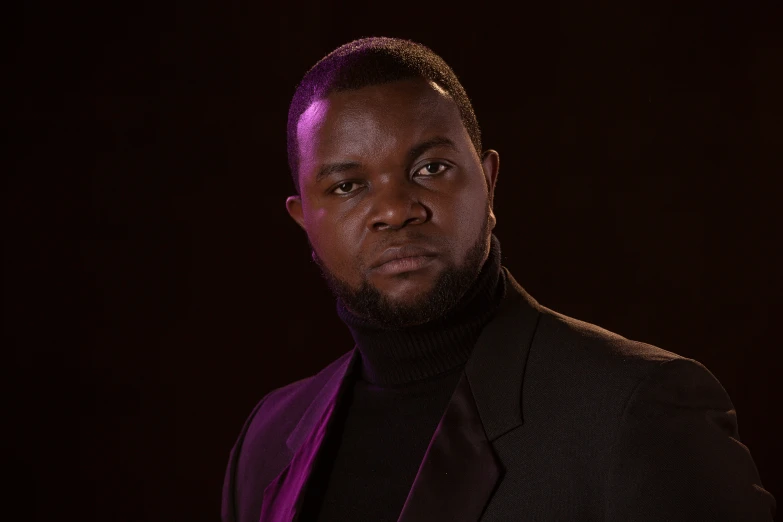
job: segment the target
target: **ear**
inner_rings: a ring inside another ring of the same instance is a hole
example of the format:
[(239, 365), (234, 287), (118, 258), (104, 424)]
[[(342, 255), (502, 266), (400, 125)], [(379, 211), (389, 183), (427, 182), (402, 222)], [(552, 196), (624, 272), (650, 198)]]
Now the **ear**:
[(288, 213), (291, 217), (302, 229), (306, 231), (304, 223), (303, 211), (301, 199), (301, 196), (297, 195), (292, 195), (294, 196), (289, 196), (286, 200), (286, 208)]
[(496, 222), (496, 220), (493, 209), (494, 194), (497, 178), (499, 171), (499, 155), (497, 151), (490, 149), (483, 153), (481, 162), (484, 175), (487, 186), (490, 211), (490, 219), (493, 229)]

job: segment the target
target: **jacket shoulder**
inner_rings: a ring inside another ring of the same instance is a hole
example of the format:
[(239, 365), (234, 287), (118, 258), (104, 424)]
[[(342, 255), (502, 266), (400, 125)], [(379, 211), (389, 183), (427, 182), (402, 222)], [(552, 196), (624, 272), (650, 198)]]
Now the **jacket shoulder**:
[(540, 307), (541, 314), (531, 346), (524, 381), (531, 415), (540, 410), (541, 416), (561, 408), (563, 414), (598, 411), (612, 419), (618, 419), (627, 401), (637, 386), (659, 370), (661, 366), (673, 361), (689, 361), (700, 366), (698, 362), (648, 343), (632, 340), (597, 325), (556, 312), (545, 307)]
[[(730, 399), (716, 377), (701, 362), (644, 342), (632, 340), (594, 324), (576, 319), (554, 311), (543, 308), (538, 339), (542, 344), (541, 353), (546, 352), (547, 356), (556, 359), (568, 372), (569, 366), (563, 361), (572, 360), (570, 371), (573, 376), (574, 365), (587, 374), (583, 379), (599, 387), (609, 387), (618, 391), (622, 389), (624, 393), (617, 394), (617, 398), (622, 398), (623, 409), (625, 413), (642, 397), (646, 388), (655, 388), (660, 392), (655, 402), (666, 402), (664, 390), (672, 391), (687, 388), (692, 391), (705, 390), (712, 400), (719, 398), (720, 407), (732, 408)], [(682, 398), (680, 393), (675, 393), (677, 399)], [(673, 396), (670, 401), (673, 405), (676, 401)]]
[(643, 375), (664, 363), (677, 359), (686, 359), (683, 356), (651, 344), (630, 339), (592, 323), (577, 319), (541, 306), (541, 317), (536, 339), (547, 345), (549, 350), (582, 360), (612, 366), (629, 372), (640, 371)]
[(316, 374), (299, 380), (271, 391), (259, 401), (248, 420), (248, 431), (263, 429), (267, 426), (273, 427), (277, 436), (284, 435), (283, 440), (296, 425), (303, 414), (328, 382), (351, 357), (353, 351), (348, 351)]

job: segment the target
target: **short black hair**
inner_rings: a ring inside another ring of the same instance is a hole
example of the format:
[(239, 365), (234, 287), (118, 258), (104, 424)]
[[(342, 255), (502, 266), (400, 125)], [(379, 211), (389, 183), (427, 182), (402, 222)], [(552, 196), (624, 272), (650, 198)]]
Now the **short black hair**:
[(453, 71), (440, 56), (424, 45), (408, 40), (384, 37), (372, 37), (355, 40), (339, 47), (317, 62), (305, 75), (296, 90), (289, 108), (287, 127), (288, 161), (296, 191), (300, 193), (299, 176), (299, 148), (297, 136), (297, 124), (303, 112), (314, 102), (325, 98), (335, 92), (359, 89), (364, 87), (419, 77), (436, 84), (449, 94), (458, 107), (462, 121), (478, 155), (482, 153), (481, 132), (471, 103), (463, 87)]

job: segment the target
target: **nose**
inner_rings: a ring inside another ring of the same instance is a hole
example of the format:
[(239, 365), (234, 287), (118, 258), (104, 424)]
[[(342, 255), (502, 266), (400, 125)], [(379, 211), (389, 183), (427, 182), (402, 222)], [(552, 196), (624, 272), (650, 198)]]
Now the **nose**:
[(391, 182), (381, 187), (377, 187), (374, 195), (370, 217), (368, 224), (374, 230), (396, 230), (411, 225), (426, 223), (429, 218), (430, 212), (418, 199), (416, 190), (407, 182)]

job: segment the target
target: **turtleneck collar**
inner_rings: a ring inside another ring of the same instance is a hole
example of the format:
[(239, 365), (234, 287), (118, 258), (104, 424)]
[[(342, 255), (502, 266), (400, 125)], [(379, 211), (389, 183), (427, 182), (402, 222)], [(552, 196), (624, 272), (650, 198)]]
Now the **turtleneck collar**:
[(370, 324), (352, 313), (338, 300), (337, 307), (338, 315), (349, 328), (360, 352), (362, 361), (361, 378), (373, 384), (386, 387), (396, 387), (428, 379), (450, 371), (465, 364), (482, 329), (494, 314), (505, 293), (505, 283), (501, 268), (500, 243), (493, 233), (489, 254), (477, 278), (470, 288), (450, 312), (441, 318), (422, 325), (396, 330), (382, 329)]

